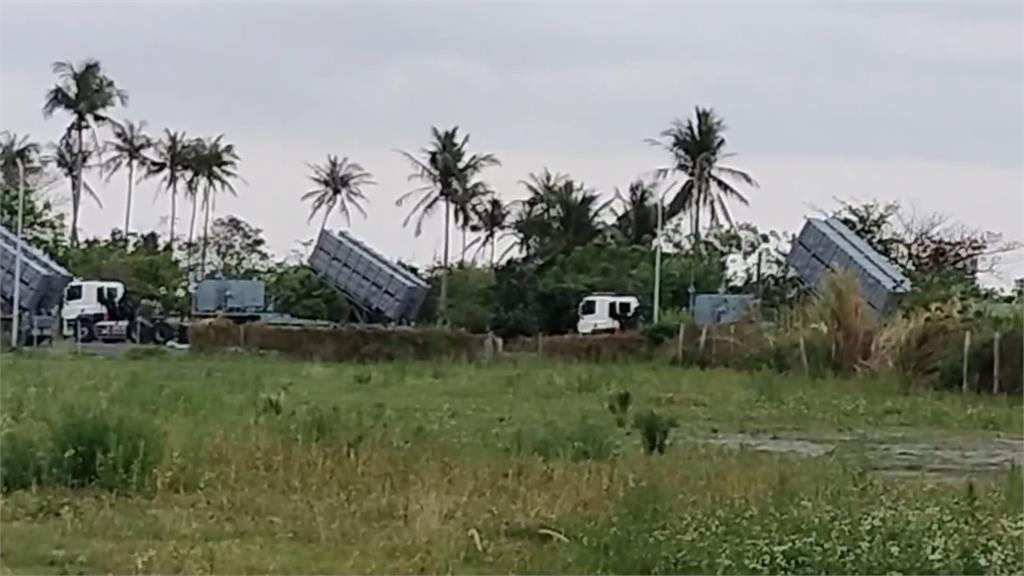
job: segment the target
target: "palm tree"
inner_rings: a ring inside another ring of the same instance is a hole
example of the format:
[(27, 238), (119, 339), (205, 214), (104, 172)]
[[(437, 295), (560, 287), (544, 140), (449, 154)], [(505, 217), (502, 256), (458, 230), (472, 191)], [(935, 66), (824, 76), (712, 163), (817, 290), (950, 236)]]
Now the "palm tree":
[[(43, 109), (44, 116), (49, 117), (60, 109), (72, 115), (72, 121), (66, 129), (63, 140), (68, 140), (68, 146), (62, 145), (63, 152), (72, 154), (73, 168), (71, 177), (73, 205), (80, 201), (83, 185), (83, 171), (87, 154), (84, 142), (85, 131), (91, 131), (98, 152), (99, 148), (96, 136), (96, 128), (111, 121), (105, 112), (118, 104), (125, 105), (128, 99), (127, 93), (116, 86), (115, 82), (103, 73), (100, 63), (96, 60), (86, 60), (77, 66), (69, 62), (55, 62), (51, 68), (60, 80), (47, 93)], [(70, 242), (74, 246), (78, 245), (77, 226), (77, 209), (73, 213)]]
[(523, 211), (530, 216), (517, 221), (517, 232), (532, 238), (522, 243), (543, 260), (591, 242), (599, 236), (603, 228), (601, 216), (609, 207), (613, 200), (602, 203), (597, 193), (563, 174), (553, 174), (546, 169), (540, 174), (530, 174), (527, 181), (522, 181), (530, 195), (523, 203)]
[(212, 139), (204, 140), (199, 139), (193, 140), (186, 155), (186, 163), (189, 173), (189, 191), (192, 197), (193, 207), (190, 228), (190, 247), (192, 243), (198, 194), (202, 192), (202, 205), (204, 212), (203, 239), (201, 247), (200, 268), (200, 275), (205, 277), (205, 271), (209, 224), (209, 218), (215, 194), (219, 191), (237, 195), (231, 180), (238, 178), (237, 170), (238, 156), (232, 144), (227, 144), (222, 141), (223, 136), (220, 135)]
[(452, 200), (452, 210), (455, 223), (461, 232), (461, 244), (460, 263), (464, 263), (467, 249), (467, 232), (473, 228), (476, 216), (485, 199), (494, 193), (487, 184), (477, 180), (457, 192)]
[(490, 246), (490, 265), (493, 269), (495, 262), (495, 249), (497, 241), (502, 232), (506, 230), (509, 224), (510, 216), (508, 207), (498, 198), (492, 194), (476, 206), (474, 216), (474, 223), (470, 226), (473, 231), (483, 234), (473, 242), (478, 244), (477, 252), (473, 255), (474, 261), (486, 246)]
[(726, 200), (735, 200), (747, 206), (748, 200), (729, 181), (736, 182), (757, 188), (757, 182), (745, 171), (719, 164), (719, 160), (731, 156), (724, 152), (726, 141), (723, 135), (726, 129), (724, 122), (712, 109), (696, 107), (694, 119), (674, 120), (669, 128), (662, 132), (660, 140), (648, 140), (651, 144), (664, 148), (674, 157), (672, 166), (656, 170), (656, 175), (662, 178), (675, 173), (682, 178), (679, 188), (669, 204), (667, 214), (674, 215), (687, 210), (692, 214), (692, 228), (695, 240), (695, 244), (699, 246), (700, 232), (700, 212), (706, 209), (712, 227), (718, 227), (723, 220), (731, 226), (733, 222)]
[(320, 229), (321, 234), (325, 228), (329, 217), (335, 206), (350, 225), (350, 206), (355, 208), (365, 218), (366, 214), (360, 202), (367, 201), (361, 187), (377, 184), (372, 177), (360, 164), (351, 161), (346, 157), (339, 160), (335, 155), (328, 155), (326, 164), (309, 166), (313, 173), (309, 178), (318, 186), (302, 195), (302, 201), (312, 200), (309, 222), (322, 209), (324, 214)]
[[(623, 195), (621, 191), (616, 189), (615, 198), (622, 206), (621, 211), (615, 212), (614, 226), (619, 235), (629, 244), (634, 245), (649, 244), (657, 234), (657, 217), (656, 190), (654, 185), (647, 183), (642, 180), (636, 180), (629, 185), (627, 194)], [(667, 219), (675, 214), (665, 215)]]
[(29, 136), (20, 136), (13, 132), (3, 131), (0, 134), (0, 181), (7, 187), (16, 189), (19, 185), (19, 162), (22, 167), (26, 180), (42, 172), (42, 161), (40, 156), (41, 148), (39, 144), (30, 140)]
[(175, 236), (177, 184), (186, 178), (188, 169), (187, 160), (189, 140), (184, 132), (175, 132), (165, 129), (163, 138), (154, 144), (155, 158), (151, 159), (147, 167), (147, 176), (160, 176), (164, 189), (168, 191), (171, 198), (171, 204), (168, 246), (173, 251)]
[(469, 135), (465, 135), (460, 140), (457, 126), (443, 132), (435, 127), (431, 129), (433, 140), (430, 147), (421, 150), (421, 158), (404, 151), (399, 152), (411, 163), (413, 171), (408, 180), (420, 180), (424, 185), (400, 196), (396, 202), (399, 207), (412, 196), (419, 196), (402, 225), (407, 225), (415, 216), (416, 220), (415, 234), (421, 234), (423, 221), (441, 205), (444, 210), (444, 234), (443, 269), (439, 307), (439, 321), (444, 322), (446, 317), (451, 210), (452, 204), (465, 195), (475, 184), (475, 178), (485, 168), (501, 164), (493, 154), (468, 154)]
[(58, 143), (50, 145), (52, 151), (50, 156), (47, 160), (53, 164), (63, 176), (69, 179), (72, 189), (72, 230), (70, 236), (73, 242), (77, 242), (77, 234), (75, 230), (81, 205), (81, 190), (85, 190), (94, 201), (102, 208), (102, 202), (92, 186), (84, 178), (84, 169), (98, 167), (102, 168), (102, 164), (90, 164), (91, 157), (96, 153), (94, 148), (77, 149), (71, 135), (67, 134)]
[(127, 121), (122, 124), (115, 122), (111, 122), (114, 139), (107, 144), (113, 155), (107, 159), (105, 166), (108, 171), (107, 182), (118, 171), (123, 167), (127, 167), (127, 189), (124, 234), (126, 241), (129, 236), (133, 189), (135, 181), (135, 169), (145, 170), (148, 166), (150, 160), (145, 154), (154, 146), (151, 138), (143, 132), (146, 124), (143, 120), (138, 123)]

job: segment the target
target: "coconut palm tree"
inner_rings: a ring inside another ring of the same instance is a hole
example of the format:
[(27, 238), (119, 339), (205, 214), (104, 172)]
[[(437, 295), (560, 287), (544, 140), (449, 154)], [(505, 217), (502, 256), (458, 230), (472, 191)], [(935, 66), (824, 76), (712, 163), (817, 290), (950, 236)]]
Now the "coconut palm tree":
[(346, 156), (340, 160), (334, 155), (328, 155), (326, 163), (322, 165), (308, 164), (313, 174), (308, 178), (316, 184), (315, 188), (303, 194), (302, 201), (312, 201), (308, 222), (312, 220), (320, 210), (323, 210), (323, 219), (319, 230), (322, 234), (332, 210), (336, 207), (345, 219), (346, 224), (350, 224), (350, 207), (356, 209), (365, 219), (366, 215), (361, 203), (367, 200), (361, 187), (377, 184), (372, 177), (360, 164), (350, 161)]
[(467, 232), (472, 229), (478, 212), (484, 202), (493, 192), (487, 184), (481, 181), (475, 181), (457, 192), (452, 200), (452, 209), (455, 225), (461, 230), (461, 241), (460, 264), (465, 262), (467, 247)]
[(124, 234), (126, 241), (129, 235), (133, 190), (135, 182), (135, 170), (138, 166), (141, 172), (146, 170), (150, 161), (146, 153), (154, 146), (151, 138), (143, 132), (146, 124), (144, 121), (136, 123), (126, 120), (123, 124), (116, 122), (111, 123), (114, 139), (107, 143), (108, 148), (113, 154), (106, 160), (107, 182), (117, 172), (123, 168), (127, 168), (127, 189)]
[(201, 203), (204, 213), (203, 235), (200, 260), (200, 274), (205, 277), (206, 256), (208, 240), (209, 218), (217, 191), (238, 195), (231, 181), (240, 178), (237, 173), (238, 156), (233, 144), (223, 143), (223, 134), (214, 138), (205, 140), (199, 139), (193, 140), (186, 155), (186, 162), (189, 174), (189, 190), (193, 201), (192, 220), (190, 227), (190, 246), (192, 243), (196, 208), (201, 192)]
[(77, 241), (77, 233), (74, 231), (81, 205), (80, 191), (84, 190), (102, 209), (102, 202), (95, 190), (84, 177), (84, 170), (90, 168), (102, 168), (102, 163), (90, 163), (94, 155), (98, 156), (96, 149), (88, 147), (79, 150), (73, 136), (67, 134), (58, 143), (50, 145), (51, 151), (47, 161), (53, 164), (63, 176), (67, 178), (71, 184), (72, 208), (72, 230), (71, 235), (72, 241)]
[(452, 205), (475, 185), (475, 178), (487, 167), (501, 164), (493, 154), (469, 154), (468, 149), (469, 135), (464, 135), (460, 139), (457, 126), (444, 131), (432, 127), (432, 142), (429, 147), (421, 150), (420, 158), (408, 152), (399, 151), (413, 166), (413, 172), (408, 179), (423, 182), (422, 186), (404, 194), (397, 199), (396, 204), (400, 206), (414, 196), (419, 196), (402, 225), (408, 225), (414, 217), (416, 221), (415, 232), (417, 236), (421, 233), (424, 220), (440, 206), (444, 211), (444, 227), (443, 272), (441, 280), (440, 300), (438, 309), (440, 322), (446, 321), (451, 212)]
[(508, 227), (510, 220), (510, 214), (507, 206), (492, 193), (484, 200), (478, 203), (474, 210), (474, 218), (470, 229), (482, 235), (472, 242), (478, 245), (477, 250), (473, 257), (474, 261), (485, 247), (490, 247), (490, 255), (489, 259), (492, 269), (495, 264), (495, 253), (496, 243), (499, 237)]
[[(657, 205), (656, 190), (653, 184), (647, 183), (642, 180), (636, 180), (629, 185), (627, 193), (624, 194), (616, 188), (615, 199), (621, 206), (621, 210), (615, 211), (614, 228), (626, 243), (633, 245), (650, 245), (657, 233)], [(671, 214), (662, 214), (665, 219), (671, 218)]]
[(165, 128), (163, 138), (156, 142), (154, 146), (155, 156), (148, 162), (146, 177), (159, 176), (162, 186), (170, 195), (171, 203), (168, 246), (173, 250), (175, 235), (176, 213), (176, 199), (178, 183), (186, 179), (188, 172), (187, 160), (188, 148), (190, 141), (184, 132), (174, 132)]
[(663, 148), (672, 155), (673, 162), (671, 166), (656, 170), (655, 174), (660, 178), (674, 174), (680, 177), (679, 187), (669, 204), (666, 213), (674, 215), (686, 210), (691, 213), (695, 243), (699, 245), (701, 211), (707, 211), (711, 227), (717, 227), (724, 221), (731, 226), (733, 221), (726, 201), (735, 200), (747, 206), (748, 200), (732, 183), (739, 183), (752, 187), (758, 187), (757, 181), (745, 171), (720, 164), (720, 160), (732, 155), (725, 153), (726, 140), (723, 135), (726, 129), (725, 123), (712, 109), (696, 107), (694, 118), (684, 121), (675, 119), (669, 128), (662, 132), (659, 139), (647, 140), (652, 144)]
[(601, 202), (598, 193), (563, 174), (553, 174), (546, 169), (540, 174), (530, 174), (527, 180), (522, 182), (530, 195), (523, 203), (523, 211), (530, 216), (517, 221), (517, 233), (532, 237), (530, 241), (523, 242), (534, 255), (547, 259), (592, 241), (598, 237), (604, 227), (600, 217), (609, 207), (613, 200)]
[(5, 186), (13, 189), (19, 187), (19, 162), (22, 167), (26, 181), (42, 172), (41, 148), (39, 144), (30, 140), (29, 136), (20, 136), (15, 133), (3, 130), (0, 135), (0, 181)]
[[(96, 136), (96, 128), (110, 122), (107, 110), (119, 104), (126, 105), (128, 98), (127, 93), (116, 86), (115, 82), (105, 74), (98, 60), (87, 60), (76, 66), (69, 62), (55, 62), (52, 67), (59, 81), (47, 93), (43, 109), (44, 117), (50, 117), (57, 111), (65, 111), (73, 117), (62, 140), (68, 140), (69, 146), (62, 145), (62, 150), (73, 155), (72, 188), (73, 204), (77, 205), (80, 201), (83, 184), (83, 172), (86, 162), (85, 157), (88, 153), (84, 141), (86, 131), (91, 132), (95, 145), (93, 152), (99, 152), (100, 148)], [(78, 244), (77, 226), (78, 210), (73, 210), (70, 241), (74, 247)]]

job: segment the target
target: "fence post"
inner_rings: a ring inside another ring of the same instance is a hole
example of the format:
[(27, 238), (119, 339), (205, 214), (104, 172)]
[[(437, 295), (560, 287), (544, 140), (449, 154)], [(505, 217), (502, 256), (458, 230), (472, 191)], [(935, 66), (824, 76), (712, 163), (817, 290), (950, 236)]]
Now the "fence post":
[(806, 350), (805, 341), (802, 333), (799, 337), (799, 349), (801, 357), (802, 367), (803, 367), (805, 376), (809, 376), (809, 363)]
[(699, 350), (702, 356), (704, 351), (705, 346), (708, 327), (706, 324), (702, 329), (699, 344)]
[(966, 393), (968, 389), (968, 366), (969, 352), (971, 341), (971, 333), (968, 329), (965, 333), (963, 350), (962, 367), (962, 393)]
[(677, 360), (681, 365), (683, 361), (683, 355), (685, 335), (685, 322), (680, 322), (677, 343)]
[(995, 331), (993, 338), (993, 394), (998, 394), (1000, 387), (1000, 345), (1001, 335), (999, 331)]
[(735, 344), (735, 324), (730, 324), (729, 333), (730, 333), (729, 352), (729, 362), (732, 363), (733, 359)]

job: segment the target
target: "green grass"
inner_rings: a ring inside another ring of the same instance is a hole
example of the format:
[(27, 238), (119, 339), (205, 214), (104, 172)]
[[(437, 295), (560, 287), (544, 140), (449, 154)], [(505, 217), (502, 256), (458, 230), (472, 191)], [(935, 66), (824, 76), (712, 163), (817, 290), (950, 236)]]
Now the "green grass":
[[(4, 477), (15, 471), (35, 480), (35, 487), (9, 491), (2, 499), (2, 570), (15, 573), (237, 572), (574, 572), (1021, 572), (1024, 519), (1019, 470), (951, 481), (925, 477), (896, 478), (874, 473), (853, 447), (813, 459), (710, 446), (695, 440), (718, 431), (820, 437), (869, 437), (881, 431), (923, 438), (1021, 437), (1022, 416), (1020, 400), (938, 393), (908, 393), (885, 379), (815, 380), (772, 374), (685, 370), (651, 364), (461, 363), (318, 364), (263, 357), (170, 356), (111, 359), (50, 355), (5, 356), (0, 364)], [(646, 456), (632, 416), (650, 411), (675, 422), (665, 454)], [(84, 444), (92, 441), (99, 465), (74, 477), (95, 482), (69, 481), (66, 446)], [(629, 390), (629, 420), (609, 411), (609, 397)]]

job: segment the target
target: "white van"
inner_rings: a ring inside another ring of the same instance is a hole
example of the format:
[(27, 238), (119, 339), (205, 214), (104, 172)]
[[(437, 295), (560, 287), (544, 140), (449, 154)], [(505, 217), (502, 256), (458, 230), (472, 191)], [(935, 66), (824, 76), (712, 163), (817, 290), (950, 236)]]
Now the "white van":
[(638, 312), (640, 303), (637, 297), (628, 295), (606, 294), (592, 294), (583, 299), (579, 304), (577, 330), (582, 335), (607, 332), (615, 332), (623, 329), (622, 320), (634, 318)]
[(124, 283), (117, 281), (75, 280), (67, 285), (64, 292), (64, 302), (61, 310), (62, 332), (65, 337), (71, 337), (75, 335), (75, 326), (79, 326), (80, 332), (79, 336), (84, 341), (91, 340), (94, 336), (92, 325), (97, 321), (107, 319), (107, 309), (103, 302), (107, 300), (117, 302), (123, 295), (125, 291)]

